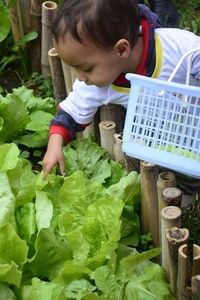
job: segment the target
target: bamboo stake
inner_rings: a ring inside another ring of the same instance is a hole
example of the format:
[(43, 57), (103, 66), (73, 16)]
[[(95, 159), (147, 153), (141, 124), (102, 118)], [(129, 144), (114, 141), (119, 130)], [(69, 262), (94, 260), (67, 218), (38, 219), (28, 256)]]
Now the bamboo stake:
[(68, 96), (69, 94), (72, 90), (72, 83), (71, 70), (69, 66), (62, 61), (61, 61), (63, 72), (65, 81), (65, 85), (67, 94)]
[(125, 117), (125, 112), (123, 107), (119, 105), (113, 104), (108, 104), (100, 107), (100, 117), (101, 121), (111, 120), (112, 121), (116, 123), (116, 131), (118, 132), (122, 132), (123, 130), (124, 123)]
[(113, 158), (114, 158), (113, 148), (114, 144), (113, 136), (115, 132), (116, 128), (116, 124), (112, 121), (103, 121), (99, 123), (100, 137), (101, 143), (101, 147), (102, 147), (107, 150), (112, 159)]
[(30, 45), (28, 45), (29, 49), (29, 53), (31, 62), (31, 66), (32, 72), (36, 72), (40, 73), (41, 71), (41, 38), (42, 28), (41, 24), (42, 6), (42, 0), (31, 0), (30, 13), (31, 30), (36, 31), (38, 35), (37, 39), (34, 40), (30, 42)]
[(176, 179), (174, 173), (168, 172), (163, 172), (158, 175), (158, 179), (156, 185), (157, 185), (158, 203), (158, 211), (159, 229), (159, 236), (160, 246), (161, 244), (161, 213), (162, 209), (166, 206), (163, 202), (163, 198), (162, 193), (165, 188), (171, 187), (175, 187), (176, 185)]
[(170, 187), (163, 190), (162, 195), (163, 201), (163, 205), (164, 207), (172, 205), (179, 207), (181, 207), (182, 197), (182, 191), (178, 188), (174, 187)]
[(200, 275), (200, 246), (199, 246), (195, 244), (193, 246), (193, 263), (192, 276)]
[(23, 29), (23, 33), (26, 34), (34, 29), (31, 28), (30, 17), (30, 12), (31, 0), (20, 0), (18, 1), (19, 5), (19, 8), (18, 8), (20, 12), (22, 25)]
[(140, 160), (126, 155), (127, 154), (123, 154), (125, 155), (125, 166), (128, 172), (135, 171), (140, 172)]
[(177, 282), (178, 294), (178, 299), (181, 300), (187, 300), (191, 299), (191, 289), (189, 285), (188, 287), (189, 277), (188, 270), (187, 251), (187, 245), (185, 244), (179, 247), (178, 256), (178, 278)]
[(198, 300), (200, 300), (200, 275), (195, 275), (197, 276), (193, 276), (192, 279), (192, 298)]
[(55, 98), (60, 102), (62, 100), (66, 97), (66, 91), (65, 86), (64, 77), (63, 73), (60, 59), (54, 47), (48, 51), (48, 53), (50, 66), (52, 81), (53, 85), (54, 93)]
[(161, 227), (162, 247), (162, 265), (165, 270), (167, 275), (167, 279), (169, 280), (169, 256), (167, 244), (166, 230), (175, 227), (180, 227), (181, 221), (181, 210), (179, 207), (173, 206), (166, 206), (168, 207), (164, 207), (161, 212)]
[[(24, 35), (22, 22), (20, 9), (19, 6), (19, 0), (15, 0), (17, 1), (13, 3), (12, 4), (9, 8), (9, 13), (11, 25), (12, 32), (13, 38), (15, 42), (15, 43), (21, 39)], [(6, 0), (6, 4), (8, 5), (9, 4), (9, 0)]]
[(75, 69), (76, 68), (70, 67), (71, 75), (72, 83), (72, 87), (77, 77), (77, 73)]
[(157, 195), (156, 184), (158, 172), (158, 167), (155, 165), (151, 163), (147, 162), (141, 162), (141, 213), (141, 217), (142, 227), (143, 233), (151, 232), (154, 246), (158, 246), (159, 242), (158, 229), (158, 210)]
[(169, 270), (170, 284), (172, 292), (176, 295), (177, 295), (177, 288), (178, 268), (178, 248), (182, 245), (186, 243), (187, 243), (189, 236), (189, 230), (185, 228), (179, 229), (178, 227), (174, 227), (166, 230), (166, 236), (168, 245), (169, 265)]
[(185, 244), (179, 247), (178, 258), (178, 280), (177, 284), (178, 290), (178, 299), (181, 300), (186, 300), (191, 299), (191, 289), (188, 285), (189, 278), (188, 274), (187, 259), (187, 245)]
[(83, 137), (85, 138), (89, 138), (93, 136), (94, 138), (95, 134), (94, 122), (93, 122), (88, 126), (87, 126), (83, 132)]
[(113, 150), (114, 152), (114, 156), (115, 160), (120, 162), (122, 165), (123, 167), (125, 164), (125, 159), (124, 154), (122, 150), (122, 134), (116, 133), (115, 133), (113, 137), (114, 139), (114, 146)]
[[(187, 300), (191, 299), (192, 295), (192, 287), (189, 285), (192, 281), (192, 277), (199, 276), (200, 274), (200, 246), (193, 244), (193, 257), (192, 276), (190, 273), (189, 269), (188, 246), (185, 244), (179, 247), (178, 266), (178, 284), (177, 282), (178, 290), (178, 299), (183, 300)], [(193, 290), (194, 288), (194, 283), (193, 285)]]
[(51, 1), (46, 1), (42, 3), (42, 42), (41, 57), (42, 73), (44, 77), (50, 77), (51, 75), (49, 61), (48, 56), (48, 52), (53, 46), (52, 33), (51, 35), (52, 25), (56, 16), (57, 5), (55, 2)]

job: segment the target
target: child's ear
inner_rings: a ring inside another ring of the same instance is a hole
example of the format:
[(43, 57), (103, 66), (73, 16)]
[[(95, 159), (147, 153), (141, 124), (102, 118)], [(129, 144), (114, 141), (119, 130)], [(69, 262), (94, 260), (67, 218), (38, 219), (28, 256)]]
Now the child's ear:
[(117, 54), (119, 56), (122, 58), (127, 58), (129, 56), (131, 48), (130, 50), (130, 42), (129, 44), (128, 40), (124, 39), (121, 39), (117, 41), (114, 47)]

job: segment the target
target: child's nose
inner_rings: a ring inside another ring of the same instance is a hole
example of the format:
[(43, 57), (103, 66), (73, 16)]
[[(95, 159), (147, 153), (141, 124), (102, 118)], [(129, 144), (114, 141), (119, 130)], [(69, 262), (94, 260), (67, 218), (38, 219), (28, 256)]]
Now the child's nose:
[(86, 82), (87, 81), (87, 77), (85, 76), (86, 75), (82, 73), (84, 72), (78, 71), (77, 72), (77, 76), (78, 80)]

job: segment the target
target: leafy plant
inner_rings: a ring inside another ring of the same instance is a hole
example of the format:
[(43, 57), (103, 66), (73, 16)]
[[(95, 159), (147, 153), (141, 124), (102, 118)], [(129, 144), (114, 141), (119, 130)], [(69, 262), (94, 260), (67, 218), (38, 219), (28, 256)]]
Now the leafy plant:
[[(15, 144), (0, 145), (0, 197), (1, 201), (0, 212), (0, 281), (3, 277), (0, 289), (1, 296), (6, 295), (13, 299), (29, 300), (36, 299), (52, 299), (57, 300), (64, 299), (81, 299), (138, 300), (146, 298), (151, 299), (170, 300), (174, 299), (165, 280), (165, 273), (160, 266), (148, 260), (160, 254), (160, 249), (153, 249), (139, 254), (134, 248), (121, 243), (122, 215), (127, 202), (133, 206), (138, 202), (134, 193), (130, 194), (130, 190), (136, 186), (139, 177), (136, 171), (120, 178), (116, 183), (106, 187), (99, 182), (88, 179), (83, 172), (79, 170), (64, 178), (51, 174), (46, 181), (42, 180), (42, 174), (33, 172), (29, 161), (19, 157), (19, 150)], [(88, 150), (95, 155), (99, 151)], [(132, 218), (136, 218), (133, 213)]]

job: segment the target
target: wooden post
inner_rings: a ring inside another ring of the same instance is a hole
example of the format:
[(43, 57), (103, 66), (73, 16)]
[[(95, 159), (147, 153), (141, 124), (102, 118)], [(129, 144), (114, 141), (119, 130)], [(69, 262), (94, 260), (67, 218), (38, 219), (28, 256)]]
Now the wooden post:
[(177, 227), (172, 227), (174, 228), (168, 229), (166, 231), (166, 236), (168, 245), (169, 265), (169, 270), (170, 284), (172, 292), (176, 295), (177, 295), (177, 288), (178, 268), (178, 248), (182, 245), (186, 243), (187, 243), (189, 236), (189, 230), (185, 228), (181, 229)]
[(29, 43), (31, 44), (28, 44), (29, 52), (31, 63), (31, 68), (32, 72), (36, 72), (40, 73), (41, 71), (41, 38), (42, 28), (41, 24), (42, 6), (42, 0), (31, 0), (30, 14), (31, 20), (30, 18), (31, 28), (32, 31), (36, 31), (38, 35), (37, 39), (34, 40)]
[(88, 126), (87, 126), (83, 132), (83, 137), (86, 138), (95, 137), (95, 133), (94, 122), (93, 122)]
[(56, 15), (57, 5), (55, 2), (51, 1), (46, 1), (42, 3), (42, 44), (41, 57), (42, 73), (44, 77), (50, 77), (51, 75), (49, 61), (48, 55), (48, 51), (52, 48), (53, 48), (53, 41), (51, 32), (52, 28), (52, 25), (55, 19)]
[(72, 82), (71, 71), (70, 66), (69, 66), (62, 61), (61, 61), (63, 72), (65, 81), (65, 85), (67, 93), (68, 96), (69, 94), (72, 90)]
[(19, 4), (19, 7), (20, 11), (22, 24), (23, 28), (23, 33), (26, 34), (31, 31), (33, 31), (33, 29), (31, 27), (30, 18), (30, 14), (31, 0), (20, 0), (16, 2), (20, 3)]
[(197, 276), (193, 276), (192, 279), (192, 299), (199, 300), (200, 300), (200, 275), (195, 275)]
[(200, 246), (195, 244), (193, 244), (193, 263), (192, 276), (200, 275)]
[(162, 209), (166, 206), (163, 202), (163, 198), (162, 193), (165, 188), (171, 187), (175, 187), (176, 185), (176, 179), (174, 173), (168, 172), (161, 172), (160, 174), (159, 172), (158, 179), (156, 185), (157, 185), (158, 203), (158, 211), (159, 229), (159, 236), (160, 246), (161, 244), (161, 213)]
[(109, 154), (112, 159), (114, 159), (114, 154), (113, 149), (114, 143), (113, 136), (115, 132), (116, 128), (116, 124), (112, 121), (103, 121), (99, 123), (100, 134), (101, 146), (108, 151)]
[(114, 150), (114, 156), (115, 160), (120, 162), (122, 166), (125, 166), (125, 161), (124, 154), (122, 150), (122, 138), (123, 140), (122, 134), (116, 133), (115, 133), (113, 137), (114, 139), (114, 147), (113, 152)]
[(179, 207), (173, 206), (166, 206), (168, 207), (164, 207), (161, 212), (161, 227), (162, 247), (162, 265), (165, 270), (167, 275), (167, 279), (169, 280), (169, 255), (168, 251), (166, 234), (166, 230), (171, 228), (173, 227), (177, 227), (179, 228), (181, 224), (181, 210)]
[(140, 160), (126, 155), (127, 154), (123, 154), (125, 155), (125, 166), (128, 172), (135, 171), (140, 172)]
[[(178, 284), (177, 282), (178, 290), (178, 299), (181, 300), (188, 300), (192, 298), (192, 286), (191, 288), (192, 277), (199, 276), (200, 274), (200, 246), (193, 244), (193, 256), (192, 275), (188, 267), (189, 263), (188, 254), (188, 246), (185, 244), (179, 247), (178, 268)], [(193, 284), (193, 290), (195, 290), (195, 280), (199, 278), (195, 278)]]
[(116, 131), (120, 133), (121, 132), (123, 131), (124, 122), (125, 118), (125, 111), (123, 107), (119, 105), (113, 104), (108, 104), (100, 107), (100, 120), (103, 121), (110, 120), (116, 123)]
[(154, 246), (158, 246), (159, 244), (158, 225), (158, 212), (157, 193), (156, 184), (158, 173), (158, 169), (157, 165), (147, 162), (142, 161), (141, 164), (141, 215), (142, 229), (143, 233), (151, 232)]
[(162, 194), (163, 204), (164, 207), (172, 205), (176, 206), (181, 207), (182, 197), (182, 191), (178, 188), (174, 187), (170, 187), (163, 190)]
[(77, 73), (75, 69), (76, 68), (70, 67), (71, 75), (72, 83), (72, 87), (77, 77)]
[(54, 47), (48, 51), (48, 52), (50, 67), (52, 80), (54, 92), (54, 95), (57, 101), (59, 102), (65, 98), (66, 97), (66, 93), (64, 77), (63, 73), (60, 59)]
[(178, 252), (178, 278), (177, 282), (178, 294), (178, 299), (181, 300), (187, 300), (191, 299), (191, 287), (188, 285), (189, 281), (188, 265), (187, 248), (187, 244), (183, 244), (185, 245), (180, 246)]
[[(19, 0), (16, 0), (14, 3), (13, 2), (9, 8), (9, 13), (11, 26), (13, 38), (15, 42), (19, 41), (24, 35), (23, 26), (22, 21), (20, 8), (19, 4)], [(6, 0), (6, 4), (8, 5), (9, 4), (9, 0)]]

